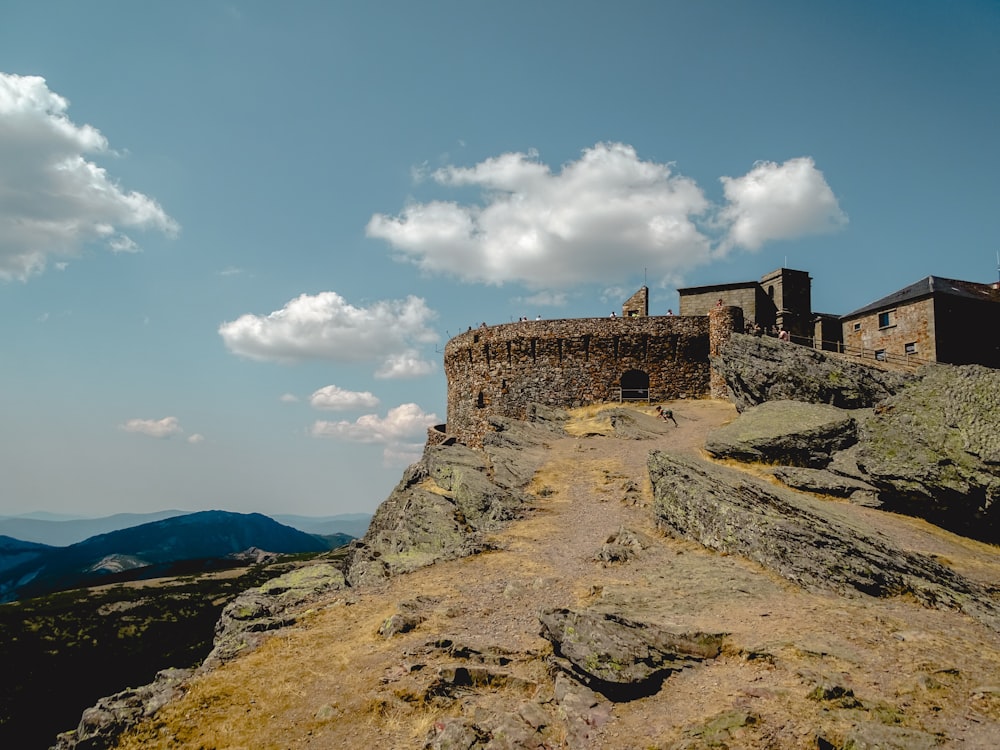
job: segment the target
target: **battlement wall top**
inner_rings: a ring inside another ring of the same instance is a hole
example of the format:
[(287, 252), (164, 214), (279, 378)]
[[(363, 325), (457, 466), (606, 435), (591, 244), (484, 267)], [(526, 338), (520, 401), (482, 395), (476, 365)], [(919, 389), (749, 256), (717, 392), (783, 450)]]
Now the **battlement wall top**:
[(526, 338), (569, 338), (583, 336), (611, 337), (617, 335), (652, 334), (658, 335), (688, 329), (692, 327), (708, 329), (708, 316), (635, 316), (637, 317), (580, 318), (558, 319), (513, 322), (474, 328), (453, 337), (446, 343), (445, 354), (446, 358), (450, 352), (483, 342), (503, 342)]

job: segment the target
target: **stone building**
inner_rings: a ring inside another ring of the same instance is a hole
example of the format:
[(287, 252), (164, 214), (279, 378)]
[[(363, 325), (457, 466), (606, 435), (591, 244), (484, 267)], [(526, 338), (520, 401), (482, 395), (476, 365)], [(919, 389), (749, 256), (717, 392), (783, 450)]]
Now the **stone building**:
[(444, 366), (448, 382), (447, 423), (432, 429), (429, 441), (455, 440), (479, 447), (492, 417), (525, 419), (533, 404), (567, 408), (597, 403), (635, 400), (662, 401), (680, 398), (728, 397), (727, 385), (711, 370), (710, 359), (735, 330), (742, 331), (746, 320), (767, 329), (784, 326), (794, 342), (895, 363), (909, 359), (1000, 367), (1000, 286), (930, 277), (844, 316), (811, 313), (811, 280), (807, 272), (781, 268), (754, 281), (680, 289), (680, 315), (648, 316), (649, 290), (644, 285), (622, 305), (622, 317), (527, 321), (472, 329), (451, 339), (445, 347)]
[(814, 333), (813, 316), (811, 309), (811, 281), (808, 272), (782, 268), (767, 274), (758, 281), (752, 281), (712, 285), (679, 289), (680, 305), (679, 311), (682, 316), (693, 315), (705, 315), (721, 301), (722, 305), (740, 307), (745, 321), (758, 324), (766, 331), (771, 331), (772, 327), (785, 328), (795, 342), (812, 345)]
[(738, 308), (725, 307), (711, 310), (711, 315), (675, 316), (650, 316), (643, 314), (647, 298), (640, 289), (642, 305), (636, 307), (635, 295), (623, 308), (623, 317), (525, 321), (470, 330), (451, 339), (445, 347), (444, 368), (448, 382), (446, 435), (468, 445), (480, 445), (491, 417), (525, 419), (532, 404), (568, 408), (596, 403), (637, 400), (652, 401), (704, 397), (714, 393), (709, 360), (710, 349), (716, 350), (735, 328), (742, 328), (742, 314)]
[(930, 276), (841, 317), (844, 351), (891, 363), (912, 360), (916, 362), (940, 362), (954, 364), (978, 364), (998, 368), (1000, 364), (1000, 286)]

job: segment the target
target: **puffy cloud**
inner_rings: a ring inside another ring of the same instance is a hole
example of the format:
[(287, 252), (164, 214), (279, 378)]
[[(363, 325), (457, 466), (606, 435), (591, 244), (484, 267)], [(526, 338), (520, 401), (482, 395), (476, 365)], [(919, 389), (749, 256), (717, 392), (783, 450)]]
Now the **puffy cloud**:
[(122, 424), (121, 428), (126, 431), (140, 434), (156, 438), (166, 438), (183, 431), (177, 418), (172, 416), (169, 416), (159, 420), (141, 419), (131, 419)]
[(285, 393), (280, 396), (279, 399), (282, 403), (296, 403), (300, 400), (296, 395), (289, 393)]
[(641, 161), (632, 147), (610, 142), (585, 150), (579, 160), (565, 165), (557, 174), (538, 161), (536, 152), (504, 154), (468, 168), (448, 167), (435, 171), (430, 177), (443, 186), (483, 188), (484, 206), (439, 201), (410, 204), (397, 218), (376, 213), (368, 223), (367, 235), (388, 241), (402, 256), (427, 271), (454, 274), (466, 281), (499, 284), (516, 280), (534, 287), (562, 287), (599, 279), (618, 278), (642, 267), (655, 268), (693, 265), (708, 254), (709, 244), (693, 220), (710, 206), (693, 180), (672, 174), (670, 165)]
[(379, 301), (366, 308), (352, 306), (333, 291), (312, 295), (303, 294), (267, 316), (248, 314), (221, 325), (218, 330), (228, 348), (237, 355), (261, 361), (296, 362), (308, 360), (326, 360), (338, 362), (378, 362), (381, 378), (425, 374), (433, 366), (419, 358), (414, 345), (436, 342), (439, 336), (427, 325), (436, 316), (420, 297), (410, 296), (403, 300)]
[(187, 442), (193, 444), (197, 444), (202, 442), (205, 440), (204, 436), (198, 433), (196, 433), (191, 435), (187, 438)]
[(721, 177), (728, 205), (721, 211), (720, 220), (730, 226), (726, 243), (755, 250), (768, 241), (794, 238), (810, 234), (835, 231), (847, 223), (847, 217), (841, 209), (835, 196), (811, 158), (803, 157), (789, 160), (780, 165), (773, 162), (758, 162), (748, 174), (740, 178)]
[(335, 385), (329, 385), (315, 391), (310, 398), (310, 403), (314, 408), (326, 410), (341, 411), (362, 408), (373, 408), (379, 405), (379, 399), (369, 392), (357, 392), (345, 390)]
[(564, 307), (567, 303), (567, 294), (564, 292), (559, 292), (551, 290), (543, 290), (531, 295), (514, 300), (516, 303), (530, 306), (545, 307)]
[[(631, 146), (619, 143), (598, 143), (555, 173), (539, 160), (536, 152), (503, 154), (467, 168), (448, 166), (430, 173), (429, 178), (443, 187), (480, 188), (482, 202), (466, 205), (440, 200), (406, 205), (398, 216), (375, 214), (368, 223), (367, 235), (387, 241), (401, 257), (428, 272), (454, 275), (465, 281), (495, 284), (519, 282), (535, 288), (564, 288), (578, 283), (622, 281), (644, 267), (664, 283), (737, 244), (752, 250), (765, 240), (800, 236), (844, 222), (835, 198), (811, 159), (795, 159), (782, 165), (757, 165), (745, 178), (722, 178), (729, 206), (714, 206), (694, 181), (674, 173), (671, 164), (642, 161)], [(744, 186), (763, 177), (767, 187), (755, 201)], [(780, 224), (774, 217), (787, 213)]]
[(416, 403), (406, 403), (390, 409), (384, 419), (375, 414), (363, 415), (353, 422), (344, 420), (335, 422), (319, 420), (314, 423), (311, 431), (313, 436), (339, 439), (354, 442), (383, 445), (383, 459), (387, 466), (413, 462), (415, 453), (419, 458), (419, 451), (425, 437), (427, 428), (440, 422), (436, 414), (424, 412)]
[(49, 90), (43, 77), (0, 74), (0, 196), (0, 279), (25, 279), (44, 270), (51, 259), (77, 256), (85, 243), (102, 242), (115, 252), (136, 252), (140, 247), (122, 229), (158, 230), (172, 236), (179, 227), (152, 198), (137, 192), (125, 192), (103, 169), (87, 159), (88, 155), (112, 153), (104, 136), (93, 126), (75, 124), (66, 115), (68, 101)]
[(399, 379), (417, 377), (429, 374), (434, 371), (435, 367), (434, 363), (423, 359), (416, 350), (408, 350), (387, 357), (375, 373), (375, 377), (381, 379)]

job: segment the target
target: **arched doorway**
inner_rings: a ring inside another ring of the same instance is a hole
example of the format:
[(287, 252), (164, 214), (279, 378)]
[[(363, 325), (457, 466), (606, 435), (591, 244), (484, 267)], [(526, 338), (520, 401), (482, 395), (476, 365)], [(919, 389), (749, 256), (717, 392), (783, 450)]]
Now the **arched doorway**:
[(649, 400), (649, 375), (643, 371), (637, 370), (630, 370), (623, 373), (621, 380), (621, 400), (626, 401)]

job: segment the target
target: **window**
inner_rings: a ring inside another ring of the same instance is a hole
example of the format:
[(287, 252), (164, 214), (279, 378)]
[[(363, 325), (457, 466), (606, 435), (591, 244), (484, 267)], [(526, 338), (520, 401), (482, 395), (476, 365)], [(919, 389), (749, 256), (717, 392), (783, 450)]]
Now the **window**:
[(894, 311), (886, 311), (878, 314), (878, 326), (880, 329), (890, 327), (896, 324), (894, 318), (895, 318)]
[(853, 330), (856, 331), (860, 331), (861, 329), (861, 323), (859, 322), (855, 322), (853, 326)]
[(916, 342), (913, 342), (904, 344), (905, 355), (912, 355), (916, 354), (917, 346)]
[(886, 349), (875, 350), (875, 359), (879, 361), (886, 361)]

